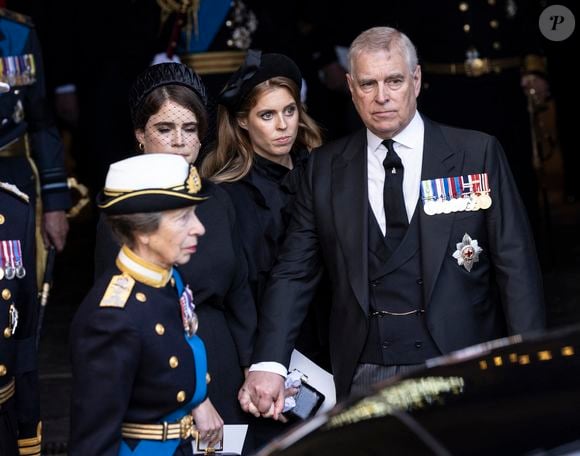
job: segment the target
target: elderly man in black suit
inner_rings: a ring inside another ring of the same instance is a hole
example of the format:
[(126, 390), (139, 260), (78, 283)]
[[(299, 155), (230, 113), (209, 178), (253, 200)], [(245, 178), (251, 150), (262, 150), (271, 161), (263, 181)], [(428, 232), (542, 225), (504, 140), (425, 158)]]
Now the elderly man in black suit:
[(305, 173), (292, 221), (265, 296), (254, 357), (254, 363), (239, 396), (242, 407), (251, 413), (278, 418), (283, 404), (283, 378), (299, 327), (315, 290), (323, 267), (327, 268), (333, 289), (330, 323), (330, 352), (338, 399), (364, 390), (375, 382), (420, 366), (429, 358), (501, 336), (543, 329), (545, 324), (542, 281), (528, 220), (500, 143), (488, 134), (440, 125), (417, 112), (416, 101), (421, 85), (421, 70), (413, 43), (395, 28), (379, 27), (364, 31), (353, 42), (348, 53), (350, 67), (347, 78), (353, 101), (366, 129), (314, 150)]

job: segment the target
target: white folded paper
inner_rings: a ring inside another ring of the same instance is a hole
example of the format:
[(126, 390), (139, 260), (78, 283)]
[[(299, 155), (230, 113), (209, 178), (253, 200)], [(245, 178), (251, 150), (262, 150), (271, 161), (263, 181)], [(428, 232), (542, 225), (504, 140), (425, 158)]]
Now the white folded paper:
[[(243, 446), (247, 431), (248, 425), (229, 425), (224, 425), (223, 449), (215, 451), (215, 454), (226, 453), (242, 454)], [(202, 443), (199, 450), (195, 441), (192, 442), (194, 454), (205, 454), (205, 447)]]
[(291, 357), (289, 368), (289, 371), (296, 369), (306, 375), (308, 384), (310, 385), (322, 393), (326, 397), (317, 414), (319, 414), (332, 408), (336, 403), (336, 393), (333, 375), (328, 372), (319, 366), (303, 354), (297, 350), (293, 350)]

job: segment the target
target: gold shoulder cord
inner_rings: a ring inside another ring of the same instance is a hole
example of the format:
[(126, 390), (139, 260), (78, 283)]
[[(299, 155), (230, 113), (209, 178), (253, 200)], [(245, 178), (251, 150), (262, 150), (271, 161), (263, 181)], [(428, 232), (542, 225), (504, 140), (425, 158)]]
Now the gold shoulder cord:
[(161, 14), (161, 25), (163, 26), (172, 13), (178, 13), (186, 16), (187, 23), (185, 28), (187, 37), (187, 42), (191, 41), (191, 32), (194, 31), (196, 39), (199, 35), (199, 29), (198, 16), (201, 0), (157, 0), (157, 3), (160, 7), (162, 11)]

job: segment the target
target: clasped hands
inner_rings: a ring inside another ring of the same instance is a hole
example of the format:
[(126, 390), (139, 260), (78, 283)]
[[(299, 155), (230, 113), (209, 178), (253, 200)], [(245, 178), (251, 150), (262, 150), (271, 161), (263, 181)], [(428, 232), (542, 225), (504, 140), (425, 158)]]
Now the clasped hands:
[(288, 421), (282, 414), (285, 397), (294, 395), (298, 392), (298, 388), (284, 388), (284, 378), (278, 374), (264, 371), (253, 371), (248, 373), (247, 377), (239, 392), (238, 397), (241, 407), (244, 411), (257, 417), (270, 418), (283, 422)]

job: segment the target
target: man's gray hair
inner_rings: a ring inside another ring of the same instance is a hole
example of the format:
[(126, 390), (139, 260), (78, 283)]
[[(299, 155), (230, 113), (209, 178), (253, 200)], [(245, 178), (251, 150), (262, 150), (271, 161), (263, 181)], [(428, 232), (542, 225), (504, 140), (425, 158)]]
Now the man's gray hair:
[(351, 44), (348, 55), (349, 72), (352, 72), (353, 64), (356, 57), (364, 52), (376, 52), (386, 50), (390, 52), (394, 49), (399, 51), (403, 55), (407, 62), (410, 72), (413, 73), (418, 65), (418, 60), (416, 48), (409, 38), (403, 33), (396, 29), (389, 27), (373, 27), (359, 34)]

